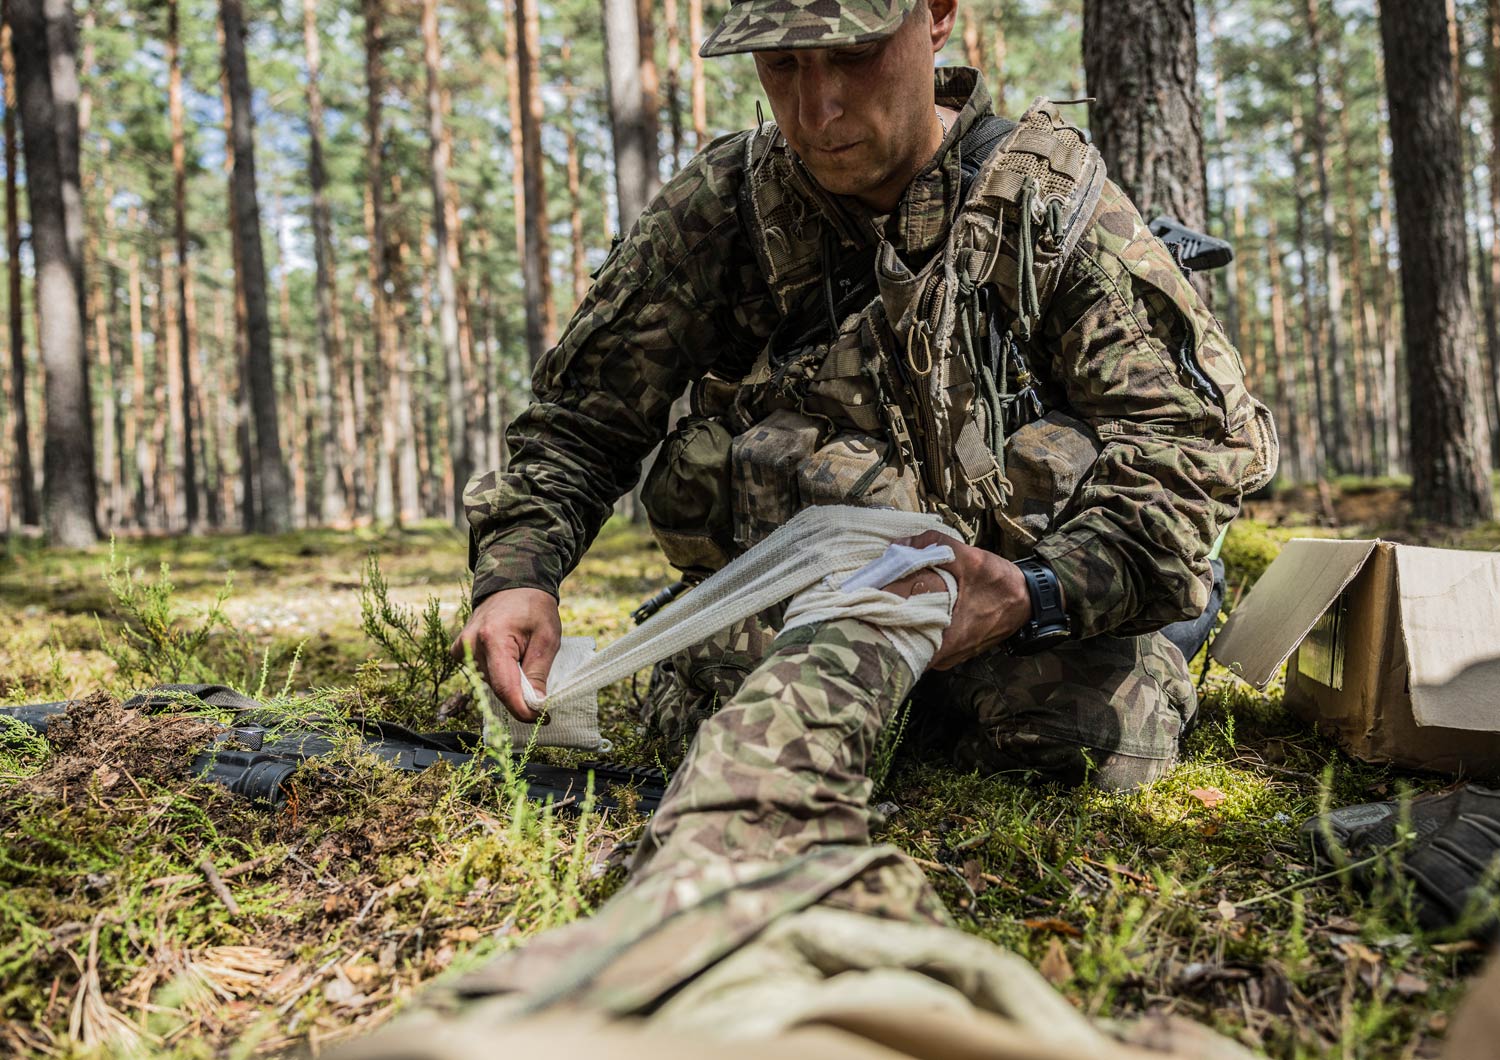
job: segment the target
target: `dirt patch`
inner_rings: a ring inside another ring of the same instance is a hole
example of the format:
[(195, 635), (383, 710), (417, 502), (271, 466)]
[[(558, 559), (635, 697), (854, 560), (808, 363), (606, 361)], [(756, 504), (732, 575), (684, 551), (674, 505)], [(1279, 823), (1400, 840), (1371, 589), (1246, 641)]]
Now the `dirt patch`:
[(100, 691), (72, 703), (65, 713), (49, 720), (47, 736), (54, 754), (40, 771), (16, 785), (18, 795), (55, 799), (69, 806), (89, 801), (91, 784), (106, 793), (120, 785), (147, 781), (162, 785), (183, 781), (190, 775), (193, 758), (221, 731), (220, 727), (197, 718), (145, 714), (124, 708), (119, 700)]

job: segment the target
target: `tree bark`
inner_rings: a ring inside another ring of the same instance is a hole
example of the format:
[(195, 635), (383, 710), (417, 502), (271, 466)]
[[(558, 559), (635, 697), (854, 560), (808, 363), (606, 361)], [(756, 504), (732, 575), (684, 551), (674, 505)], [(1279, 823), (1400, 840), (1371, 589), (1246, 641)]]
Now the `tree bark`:
[(447, 193), (449, 149), (444, 133), (443, 101), (438, 79), (441, 57), (438, 29), (437, 0), (423, 0), (422, 24), (426, 78), (430, 167), (433, 201), (432, 229), (436, 263), (436, 310), (447, 385), (447, 438), (452, 481), (452, 516), (461, 527), (467, 525), (461, 496), (474, 470), (474, 456), (470, 449), (467, 416), (467, 396), (460, 349), (457, 288), (454, 265), (454, 234), (449, 230)]
[(190, 269), (187, 225), (186, 164), (183, 94), (179, 39), (179, 0), (167, 0), (169, 89), (169, 113), (172, 147), (174, 222), (174, 238), (177, 263), (177, 338), (182, 386), (180, 397), (182, 432), (180, 439), (182, 450), (182, 484), (185, 522), (188, 532), (196, 532), (200, 521), (195, 444), (193, 362), (196, 353), (189, 324), (188, 286)]
[(220, 13), (223, 24), (224, 58), (231, 103), (234, 151), (233, 223), (239, 234), (242, 284), (246, 307), (247, 341), (246, 378), (253, 418), (258, 494), (255, 528), (261, 532), (284, 532), (292, 527), (292, 506), (290, 485), (280, 443), (268, 303), (256, 181), (251, 90), (244, 48), (246, 29), (240, 0), (220, 0)]
[(1005, 114), (1006, 69), (1008, 62), (1008, 51), (1003, 12), (997, 10), (994, 16), (994, 29), (992, 41), (992, 56), (993, 68), (990, 89), (996, 111)]
[(691, 105), (691, 117), (695, 139), (695, 151), (701, 151), (707, 146), (708, 140), (706, 113), (706, 88), (703, 62), (700, 52), (704, 37), (703, 22), (703, 0), (689, 0), (689, 51), (692, 88)]
[(103, 383), (101, 406), (100, 466), (103, 478), (102, 522), (108, 530), (119, 524), (123, 508), (119, 451), (119, 414), (116, 370), (109, 325), (115, 298), (118, 250), (112, 188), (105, 185), (102, 232), (110, 233), (109, 252), (107, 256), (98, 249), (103, 238), (99, 226), (92, 230), (95, 248), (92, 256), (99, 274), (89, 293), (93, 303), (91, 316), (95, 332), (95, 353)]
[(1392, 148), (1392, 168), (1401, 252), (1401, 285), (1405, 310), (1413, 514), (1418, 518), (1460, 527), (1493, 518), (1488, 444), (1480, 435), (1479, 382), (1473, 310), (1469, 300), (1466, 225), (1454, 64), (1443, 0), (1382, 0), (1379, 18), (1384, 51), (1403, 60), (1386, 66)]
[(983, 64), (981, 38), (981, 29), (977, 15), (969, 6), (960, 8), (961, 32), (965, 65), (981, 71)]
[(585, 255), (585, 241), (583, 229), (583, 208), (581, 186), (581, 171), (578, 140), (576, 131), (570, 121), (567, 131), (567, 181), (570, 209), (569, 220), (571, 247), (571, 274), (574, 311), (581, 304), (589, 286), (589, 278)]
[(666, 103), (669, 119), (670, 147), (671, 156), (670, 171), (674, 175), (683, 163), (681, 158), (683, 135), (680, 92), (680, 14), (677, 0), (664, 0), (663, 16), (667, 26), (667, 48)]
[[(12, 0), (8, 9), (16, 70), (17, 95), (25, 152), (39, 323), (38, 336), (45, 373), (43, 516), (49, 541), (65, 547), (84, 547), (98, 540), (92, 416), (79, 287), (70, 252), (63, 185), (67, 180), (58, 135), (59, 116), (53, 94), (54, 59), (49, 48), (47, 17), (42, 0)], [(74, 145), (76, 150), (76, 113), (73, 109)]]
[(77, 56), (77, 27), (71, 0), (43, 0), (54, 103), (57, 148), (62, 179), (61, 186), (69, 263), (73, 271), (79, 306), (79, 317), (86, 336), (88, 322), (85, 293), (84, 272), (85, 225), (80, 153), (80, 108), (82, 97)]
[(1208, 218), (1202, 127), (1198, 101), (1196, 23), (1193, 0), (1083, 0), (1083, 53), (1088, 95), (1096, 98), (1090, 109), (1090, 130), (1111, 174), (1148, 219), (1161, 214), (1171, 215), (1186, 226), (1202, 230)]
[(15, 75), (8, 10), (11, 0), (4, 0), (3, 72), (5, 86), (4, 119), (6, 181), (5, 191), (9, 326), (12, 432), (15, 449), (14, 488), (21, 525), (36, 526), (41, 522), (32, 457), (27, 399), (22, 268), (20, 257), (20, 224), (17, 174), (18, 164)]
[(1300, 270), (1299, 283), (1304, 324), (1302, 348), (1304, 373), (1311, 376), (1314, 398), (1310, 417), (1309, 448), (1316, 475), (1321, 478), (1329, 469), (1330, 455), (1327, 447), (1331, 432), (1328, 422), (1328, 408), (1322, 358), (1319, 353), (1323, 332), (1317, 304), (1312, 295), (1312, 285), (1309, 275), (1311, 257), (1307, 203), (1302, 191), (1309, 182), (1304, 179), (1306, 147), (1303, 118), (1300, 106), (1294, 99), (1292, 116), (1293, 138), (1292, 154), (1295, 237)]
[(648, 192), (648, 200), (660, 187), (660, 114), (661, 110), (660, 79), (655, 53), (655, 23), (654, 0), (637, 0), (638, 31), (638, 46), (640, 62), (641, 105)]
[(373, 391), (376, 397), (369, 416), (380, 423), (380, 444), (375, 448), (373, 516), (377, 522), (388, 523), (397, 518), (393, 461), (397, 446), (392, 395), (397, 390), (391, 369), (388, 345), (389, 322), (384, 201), (385, 185), (383, 158), (383, 101), (384, 85), (382, 0), (362, 0), (366, 62), (366, 161), (365, 224), (368, 249), (368, 284), (370, 292), (373, 362), (376, 367)]
[(1323, 67), (1323, 43), (1318, 0), (1304, 0), (1304, 20), (1309, 37), (1308, 45), (1314, 92), (1308, 132), (1314, 157), (1319, 203), (1320, 261), (1326, 307), (1324, 315), (1326, 348), (1322, 355), (1329, 369), (1327, 394), (1329, 421), (1328, 455), (1335, 472), (1352, 471), (1352, 455), (1345, 406), (1347, 376), (1342, 274), (1336, 239), (1335, 207), (1331, 187), (1331, 164), (1328, 147), (1327, 96)]
[(653, 194), (648, 128), (643, 102), (639, 29), (635, 0), (601, 0), (603, 6), (609, 113), (615, 161), (615, 176), (618, 211), (618, 231), (628, 232)]
[[(542, 111), (538, 47), (539, 25), (536, 0), (516, 0), (514, 34), (520, 108), (525, 214), (525, 252), (523, 258), (523, 275), (526, 294), (526, 338), (529, 361), (533, 369), (554, 340), (554, 330), (544, 165), (541, 142)], [(628, 8), (632, 24), (636, 18), (633, 4)]]
[(1291, 472), (1287, 477), (1295, 481), (1305, 481), (1308, 476), (1308, 464), (1301, 415), (1296, 402), (1297, 390), (1293, 363), (1289, 355), (1282, 259), (1274, 213), (1268, 213), (1268, 228), (1266, 251), (1268, 271), (1272, 358), (1275, 362), (1276, 398), (1276, 416), (1286, 456), (1283, 466)]
[(323, 149), (324, 123), (321, 84), (321, 43), (318, 29), (316, 0), (303, 0), (303, 30), (307, 77), (305, 93), (308, 107), (309, 179), (314, 250), (318, 341), (315, 363), (316, 440), (311, 447), (315, 455), (310, 493), (316, 499), (318, 520), (328, 525), (341, 519), (354, 503), (344, 485), (344, 472), (338, 444), (340, 394), (335, 385), (335, 368), (342, 360), (336, 317), (338, 310), (337, 280), (333, 254), (331, 213), (326, 193), (327, 177)]
[(1487, 393), (1491, 422), (1491, 461), (1500, 462), (1500, 308), (1495, 303), (1500, 297), (1500, 0), (1487, 0), (1488, 56), (1488, 94), (1491, 147), (1489, 159), (1488, 206), (1490, 225), (1490, 239), (1488, 251), (1488, 268), (1490, 297), (1485, 304), (1486, 347), (1489, 373)]

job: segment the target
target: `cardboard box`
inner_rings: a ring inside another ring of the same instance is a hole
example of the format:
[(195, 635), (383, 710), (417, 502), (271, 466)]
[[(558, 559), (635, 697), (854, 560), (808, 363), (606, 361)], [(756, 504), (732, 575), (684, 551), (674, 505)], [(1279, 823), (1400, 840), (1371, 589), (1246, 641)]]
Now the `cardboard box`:
[(1262, 690), (1291, 656), (1286, 682), (1286, 706), (1337, 739), (1351, 754), (1368, 761), (1474, 776), (1500, 774), (1500, 554), (1412, 547), (1378, 540), (1292, 540), (1235, 609), (1211, 648), (1211, 656)]

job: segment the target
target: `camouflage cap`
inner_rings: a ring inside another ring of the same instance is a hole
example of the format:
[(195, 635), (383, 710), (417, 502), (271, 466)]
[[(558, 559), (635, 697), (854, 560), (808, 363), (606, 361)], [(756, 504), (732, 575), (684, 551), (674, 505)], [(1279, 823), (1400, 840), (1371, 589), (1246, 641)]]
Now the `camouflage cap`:
[(838, 47), (854, 46), (881, 39), (895, 32), (917, 0), (734, 0), (725, 16), (703, 43), (700, 54), (705, 57), (766, 50)]

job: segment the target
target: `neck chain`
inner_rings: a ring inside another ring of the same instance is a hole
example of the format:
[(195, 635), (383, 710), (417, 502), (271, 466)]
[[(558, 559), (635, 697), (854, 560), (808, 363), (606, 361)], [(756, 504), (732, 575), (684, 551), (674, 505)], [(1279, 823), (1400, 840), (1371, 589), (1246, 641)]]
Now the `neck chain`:
[(949, 123), (946, 121), (940, 108), (935, 105), (934, 108), (935, 114), (939, 122), (942, 133), (942, 138), (945, 140), (950, 128)]

